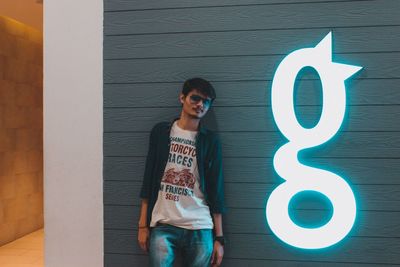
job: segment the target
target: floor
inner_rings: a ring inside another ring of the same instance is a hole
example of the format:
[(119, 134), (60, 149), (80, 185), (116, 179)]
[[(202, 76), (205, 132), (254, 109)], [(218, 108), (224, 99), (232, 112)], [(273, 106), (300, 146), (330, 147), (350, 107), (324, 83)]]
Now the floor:
[(44, 265), (43, 253), (44, 235), (43, 229), (41, 229), (12, 242), (0, 247), (0, 267), (43, 267)]

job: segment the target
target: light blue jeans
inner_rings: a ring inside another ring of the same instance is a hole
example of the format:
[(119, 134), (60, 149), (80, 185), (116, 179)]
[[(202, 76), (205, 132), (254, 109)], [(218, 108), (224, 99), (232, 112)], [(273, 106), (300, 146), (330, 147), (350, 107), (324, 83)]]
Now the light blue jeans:
[(191, 230), (163, 224), (164, 225), (158, 225), (152, 229), (150, 239), (150, 246), (149, 250), (150, 262), (150, 267), (172, 267), (177, 254), (181, 253), (183, 260), (183, 266), (200, 267), (205, 267), (209, 266), (213, 248), (213, 237), (211, 229)]

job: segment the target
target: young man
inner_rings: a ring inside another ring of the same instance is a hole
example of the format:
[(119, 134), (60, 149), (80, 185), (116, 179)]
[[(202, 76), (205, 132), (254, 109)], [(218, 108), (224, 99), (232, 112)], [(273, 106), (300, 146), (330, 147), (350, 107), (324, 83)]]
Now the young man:
[(224, 252), (224, 240), (222, 226), (222, 214), (225, 210), (221, 154), (221, 146), (216, 134), (202, 127), (200, 121), (210, 108), (212, 103), (216, 96), (214, 89), (208, 81), (200, 78), (186, 80), (179, 98), (182, 105), (180, 118), (172, 122), (164, 122), (156, 124), (151, 132), (149, 147), (141, 193), (142, 202), (139, 222), (138, 239), (140, 247), (150, 255), (150, 266), (173, 266), (176, 255), (180, 253), (184, 262), (182, 266), (205, 267), (211, 265), (220, 266)]

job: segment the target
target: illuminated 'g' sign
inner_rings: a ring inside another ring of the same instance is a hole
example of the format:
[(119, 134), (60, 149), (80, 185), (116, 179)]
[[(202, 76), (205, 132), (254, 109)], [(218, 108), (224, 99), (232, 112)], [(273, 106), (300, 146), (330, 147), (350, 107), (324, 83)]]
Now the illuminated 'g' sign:
[[(281, 184), (271, 193), (266, 206), (266, 215), (270, 228), (276, 236), (286, 243), (296, 247), (308, 249), (317, 249), (330, 246), (342, 240), (350, 231), (354, 223), (356, 215), (356, 204), (353, 192), (350, 187), (342, 177), (329, 171), (301, 164), (298, 159), (297, 155), (299, 151), (320, 145), (331, 139), (338, 131), (344, 118), (346, 103), (346, 94), (344, 81), (362, 68), (360, 67), (332, 62), (332, 37), (330, 32), (316, 47), (300, 49), (291, 53), (282, 60), (274, 76), (272, 86), (272, 110), (275, 121), (282, 134), (288, 139), (288, 143), (279, 148), (274, 157), (273, 165), (276, 171), (286, 181)], [(297, 75), (301, 69), (308, 66), (314, 68), (318, 73), (321, 80), (323, 96), (323, 103), (321, 116), (317, 125), (310, 129), (302, 127), (297, 120), (295, 113), (293, 95), (295, 80)], [(333, 212), (331, 219), (323, 226), (316, 228), (310, 228), (300, 227), (291, 220), (288, 209), (289, 203), (293, 196), (304, 191), (315, 191), (324, 195), (331, 201)]]

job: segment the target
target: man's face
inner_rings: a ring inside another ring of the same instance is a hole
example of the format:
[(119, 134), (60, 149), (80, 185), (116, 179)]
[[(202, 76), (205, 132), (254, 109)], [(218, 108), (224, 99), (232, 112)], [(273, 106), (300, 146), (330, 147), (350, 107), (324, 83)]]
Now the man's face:
[(186, 97), (182, 94), (180, 96), (180, 100), (183, 106), (182, 108), (184, 113), (188, 115), (193, 118), (200, 119), (206, 114), (210, 107), (211, 103), (211, 98), (207, 97), (196, 89), (190, 91)]

